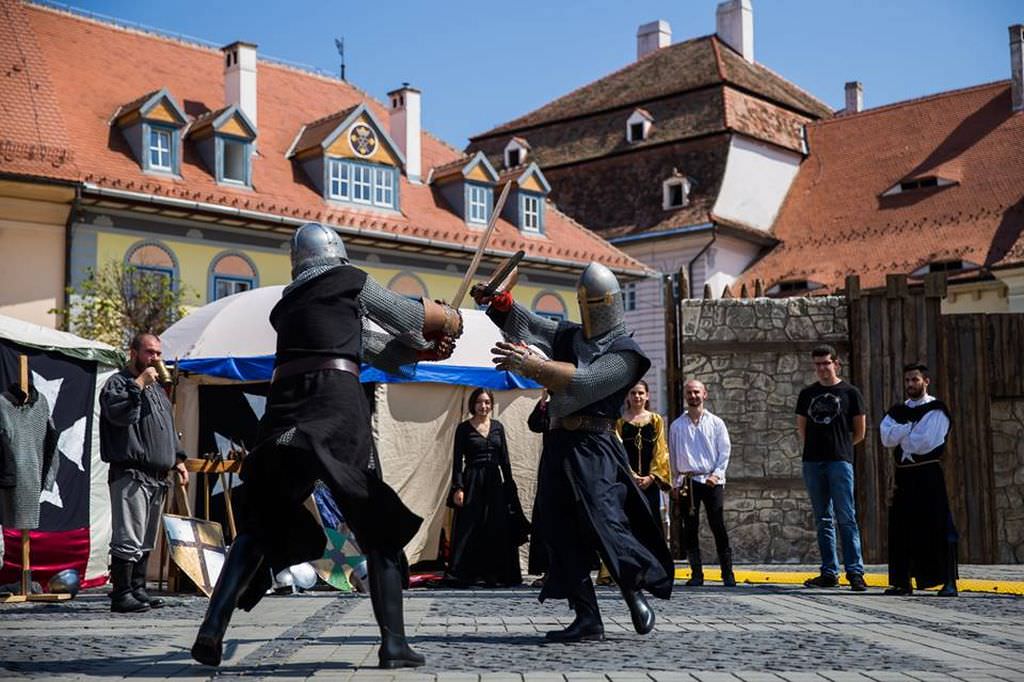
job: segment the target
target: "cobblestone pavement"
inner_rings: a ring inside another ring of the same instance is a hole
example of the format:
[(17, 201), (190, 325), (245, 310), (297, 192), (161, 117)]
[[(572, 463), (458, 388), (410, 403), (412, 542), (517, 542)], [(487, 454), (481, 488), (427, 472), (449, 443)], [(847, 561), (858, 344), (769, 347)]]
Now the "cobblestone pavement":
[(991, 594), (966, 594), (955, 600), (928, 594), (906, 598), (884, 597), (879, 589), (858, 595), (847, 590), (816, 590), (787, 586), (748, 585), (729, 590), (721, 587), (677, 588), (672, 601), (652, 601), (659, 617), (656, 631), (644, 638), (633, 633), (625, 607), (614, 588), (600, 588), (599, 595), (608, 637), (606, 641), (572, 645), (545, 645), (542, 633), (569, 623), (572, 615), (563, 602), (536, 603), (537, 590), (417, 590), (407, 593), (406, 616), (414, 646), (428, 657), (427, 668), (396, 672), (375, 670), (377, 634), (368, 598), (324, 592), (265, 599), (253, 614), (238, 613), (229, 633), (224, 664), (216, 670), (193, 663), (187, 652), (206, 603), (198, 597), (176, 597), (172, 606), (136, 616), (109, 614), (109, 602), (102, 592), (91, 592), (65, 604), (24, 604), (0, 606), (0, 678), (66, 679), (261, 678), (287, 679), (512, 680), (665, 680), (810, 682), (970, 680), (1024, 680), (1024, 598)]

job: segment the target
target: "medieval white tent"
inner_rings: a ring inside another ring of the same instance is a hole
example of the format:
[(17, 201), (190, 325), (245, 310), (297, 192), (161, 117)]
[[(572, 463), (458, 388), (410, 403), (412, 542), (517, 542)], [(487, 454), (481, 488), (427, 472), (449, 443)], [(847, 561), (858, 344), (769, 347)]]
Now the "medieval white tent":
[[(41, 491), (40, 528), (30, 530), (33, 578), (44, 583), (50, 575), (66, 568), (77, 568), (85, 587), (103, 584), (106, 579), (111, 522), (107, 478), (108, 466), (99, 459), (99, 392), (105, 382), (123, 363), (123, 354), (111, 346), (9, 317), (0, 315), (0, 386), (5, 387), (18, 379), (19, 356), (27, 355), (32, 383), (47, 399), (55, 426), (59, 434), (58, 475), (53, 489)], [(18, 529), (4, 528), (6, 556), (0, 575), (0, 584), (12, 581), (20, 572), (20, 533)]]
[[(540, 393), (536, 385), (510, 373), (493, 369), (489, 351), (500, 337), (499, 329), (480, 311), (463, 309), (465, 332), (451, 358), (439, 363), (419, 363), (410, 376), (396, 377), (365, 366), (361, 381), (375, 384), (373, 430), (385, 478), (411, 509), (426, 519), (420, 531), (406, 549), (411, 562), (435, 558), (446, 511), (444, 504), (450, 486), (454, 431), (459, 422), (467, 418), (466, 401), (474, 388), (483, 385), (495, 392), (495, 416), (506, 427), (513, 472), (525, 511), (530, 516), (541, 444), (539, 435), (529, 432), (525, 422)], [(269, 323), (269, 311), (280, 298), (283, 286), (261, 288), (227, 297), (197, 309), (163, 333), (164, 356), (184, 373), (177, 390), (176, 417), (186, 451), (193, 456), (245, 439), (241, 431), (252, 430), (265, 405), (266, 385), (272, 371), (276, 336)], [(244, 418), (224, 419), (224, 412), (231, 409), (232, 397), (216, 391), (224, 386), (242, 387), (244, 396), (233, 402), (252, 412)], [(208, 423), (222, 425), (210, 438)]]

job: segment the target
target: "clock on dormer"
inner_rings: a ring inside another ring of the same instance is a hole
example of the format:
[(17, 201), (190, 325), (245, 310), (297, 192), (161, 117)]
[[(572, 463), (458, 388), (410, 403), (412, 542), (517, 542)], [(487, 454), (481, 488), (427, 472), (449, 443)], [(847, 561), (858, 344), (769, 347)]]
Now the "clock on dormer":
[(360, 156), (365, 157), (371, 156), (377, 148), (378, 143), (376, 135), (372, 128), (367, 125), (361, 123), (352, 127), (349, 134), (349, 138), (350, 144), (354, 152)]

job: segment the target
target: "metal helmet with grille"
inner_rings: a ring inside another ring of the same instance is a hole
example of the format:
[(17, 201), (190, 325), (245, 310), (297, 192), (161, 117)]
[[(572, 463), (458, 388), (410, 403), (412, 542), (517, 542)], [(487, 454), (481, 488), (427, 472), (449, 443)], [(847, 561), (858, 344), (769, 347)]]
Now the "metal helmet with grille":
[(592, 262), (582, 273), (577, 284), (577, 294), (583, 326), (583, 331), (586, 338), (597, 338), (624, 323), (624, 308), (622, 291), (615, 275), (606, 266)]
[(291, 252), (292, 276), (296, 277), (302, 272), (314, 267), (337, 265), (348, 261), (347, 251), (341, 238), (334, 229), (319, 223), (312, 222), (301, 225), (295, 232), (291, 240)]
[(47, 592), (57, 594), (65, 593), (70, 594), (72, 598), (76, 596), (80, 589), (81, 585), (80, 577), (78, 571), (72, 568), (63, 570), (57, 573), (50, 578), (47, 587)]

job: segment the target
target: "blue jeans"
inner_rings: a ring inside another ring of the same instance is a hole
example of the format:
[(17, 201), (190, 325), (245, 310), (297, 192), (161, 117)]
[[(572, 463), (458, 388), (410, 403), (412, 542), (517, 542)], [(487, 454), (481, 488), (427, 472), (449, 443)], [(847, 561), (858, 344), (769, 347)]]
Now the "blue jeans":
[(835, 524), (838, 520), (844, 562), (847, 575), (864, 573), (859, 530), (855, 510), (854, 483), (854, 469), (851, 463), (843, 461), (804, 461), (803, 466), (803, 475), (815, 518), (818, 544), (822, 560), (820, 571), (822, 575), (839, 577), (839, 565), (836, 550)]

